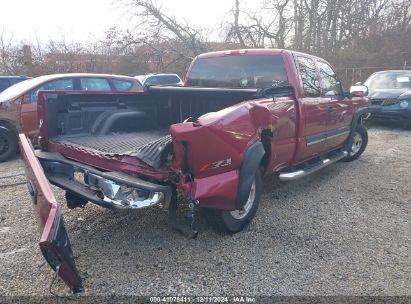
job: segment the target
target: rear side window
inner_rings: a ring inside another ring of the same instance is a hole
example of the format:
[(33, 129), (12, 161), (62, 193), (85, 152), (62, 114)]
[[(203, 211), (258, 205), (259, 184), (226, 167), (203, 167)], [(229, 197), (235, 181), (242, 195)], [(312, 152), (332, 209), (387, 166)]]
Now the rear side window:
[(115, 79), (113, 79), (111, 80), (114, 87), (114, 90), (119, 91), (130, 91), (133, 85), (133, 82), (131, 81)]
[(99, 78), (81, 78), (80, 81), (81, 90), (96, 91), (111, 91), (111, 88), (109, 83), (107, 79)]
[(0, 79), (0, 92), (4, 90), (10, 86), (9, 80), (7, 79)]
[(337, 96), (342, 94), (342, 90), (340, 82), (339, 82), (335, 73), (331, 67), (331, 66), (324, 62), (320, 61), (317, 61), (320, 73), (323, 88), (324, 94), (324, 96)]
[(65, 78), (67, 79), (61, 79), (50, 81), (32, 90), (30, 94), (30, 102), (32, 103), (37, 102), (37, 95), (38, 91), (44, 90), (59, 91), (63, 91), (74, 90), (73, 83), (73, 79), (69, 78)]
[(308, 97), (320, 97), (320, 84), (317, 73), (315, 63), (313, 60), (308, 58), (299, 56), (297, 59), (302, 83), (305, 96)]
[(238, 56), (230, 56), (206, 58), (201, 58), (196, 60), (189, 75), (188, 82), (188, 86), (213, 87), (244, 88), (262, 88), (274, 86), (280, 83), (288, 81), (282, 57), (278, 55), (242, 55)]

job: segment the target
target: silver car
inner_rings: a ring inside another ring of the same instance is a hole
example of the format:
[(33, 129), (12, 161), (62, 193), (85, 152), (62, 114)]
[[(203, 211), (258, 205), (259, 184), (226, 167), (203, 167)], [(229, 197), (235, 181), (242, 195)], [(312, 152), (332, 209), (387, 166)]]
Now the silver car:
[(149, 86), (152, 85), (166, 85), (183, 86), (184, 84), (183, 80), (176, 74), (150, 74), (146, 75), (139, 75), (134, 77), (143, 85)]

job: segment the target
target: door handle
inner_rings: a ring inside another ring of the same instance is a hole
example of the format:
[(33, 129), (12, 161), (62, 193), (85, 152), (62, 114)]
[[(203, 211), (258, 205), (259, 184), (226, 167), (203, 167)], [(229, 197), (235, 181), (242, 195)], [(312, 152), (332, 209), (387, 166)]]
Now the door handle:
[(332, 113), (334, 110), (333, 106), (328, 106), (328, 113)]

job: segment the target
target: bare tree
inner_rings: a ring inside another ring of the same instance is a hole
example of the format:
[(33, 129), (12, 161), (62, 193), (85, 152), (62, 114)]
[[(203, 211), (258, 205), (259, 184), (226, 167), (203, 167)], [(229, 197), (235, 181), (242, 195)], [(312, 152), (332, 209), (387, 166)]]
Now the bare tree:
[(131, 17), (131, 21), (135, 22), (135, 33), (134, 37), (135, 43), (142, 43), (148, 45), (152, 45), (159, 42), (164, 43), (168, 41), (177, 41), (185, 47), (181, 49), (172, 50), (185, 57), (191, 58), (207, 50), (207, 46), (201, 30), (191, 27), (186, 20), (179, 20), (174, 16), (166, 14), (161, 5), (159, 5), (153, 0), (116, 0), (120, 7), (126, 10)]
[(16, 41), (13, 35), (0, 30), (0, 74), (25, 74), (34, 76), (51, 73), (68, 72), (92, 72), (130, 74), (170, 71), (183, 73), (194, 56), (207, 51), (231, 48), (290, 48), (322, 56), (338, 67), (379, 66), (382, 62), (388, 66), (407, 66), (411, 61), (411, 4), (410, 0), (261, 0), (253, 2), (253, 10), (245, 5), (245, 0), (232, 0), (233, 8), (222, 22), (221, 40), (211, 42), (207, 40), (207, 29), (200, 29), (190, 26), (186, 20), (177, 18), (168, 12), (155, 0), (116, 0), (119, 9), (125, 10), (135, 27), (131, 30), (112, 28), (106, 31), (102, 39), (96, 39), (85, 44), (67, 40), (64, 36), (47, 42), (41, 41), (36, 37), (33, 43)]
[(268, 46), (273, 47), (284, 48), (286, 45), (287, 38), (291, 28), (291, 20), (288, 12), (290, 0), (277, 0), (265, 1), (258, 10), (241, 9), (241, 4), (239, 0), (235, 0), (235, 5), (231, 12), (234, 21), (228, 22), (227, 26), (226, 41), (230, 41), (239, 43), (240, 47), (263, 47)]
[[(226, 40), (238, 42), (243, 47), (273, 47), (284, 48), (288, 47), (321, 55), (336, 55), (340, 50), (350, 46), (353, 40), (366, 34), (373, 25), (386, 13), (386, 9), (393, 1), (406, 2), (406, 0), (264, 0), (261, 8), (255, 11), (240, 9), (241, 0), (235, 0), (232, 12), (233, 20), (229, 22)], [(410, 21), (405, 16), (403, 25)], [(402, 19), (398, 15), (395, 19)]]
[(229, 30), (233, 32), (228, 35), (233, 35), (234, 33), (239, 42), (241, 48), (242, 46), (242, 48), (246, 47), (245, 41), (244, 41), (242, 32), (240, 29), (239, 21), (240, 13), (240, 2), (239, 0), (235, 0), (234, 17), (234, 25), (232, 29)]
[(15, 43), (13, 33), (7, 36), (5, 30), (4, 32), (4, 28), (0, 33), (0, 73), (3, 74), (13, 75), (18, 71), (18, 67), (22, 64), (23, 60), (23, 56), (22, 51)]

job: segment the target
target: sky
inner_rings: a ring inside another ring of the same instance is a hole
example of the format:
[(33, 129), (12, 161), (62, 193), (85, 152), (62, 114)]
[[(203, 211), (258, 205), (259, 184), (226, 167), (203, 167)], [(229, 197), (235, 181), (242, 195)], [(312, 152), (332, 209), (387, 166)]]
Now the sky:
[[(74, 41), (85, 42), (102, 37), (103, 32), (111, 27), (116, 26), (120, 28), (131, 28), (132, 24), (123, 9), (119, 9), (114, 0), (0, 0), (0, 34), (3, 30), (9, 38), (12, 33), (15, 41), (33, 42), (38, 37), (41, 42), (59, 38), (63, 35), (67, 41)], [(213, 28), (218, 31), (222, 20), (233, 6), (234, 0), (157, 0), (169, 15), (174, 15), (179, 18), (185, 18), (191, 25), (206, 28)]]

